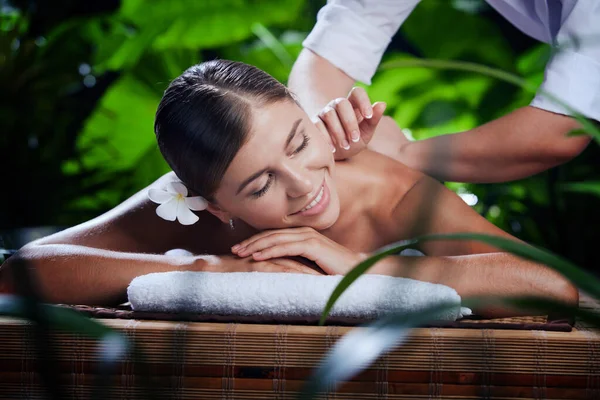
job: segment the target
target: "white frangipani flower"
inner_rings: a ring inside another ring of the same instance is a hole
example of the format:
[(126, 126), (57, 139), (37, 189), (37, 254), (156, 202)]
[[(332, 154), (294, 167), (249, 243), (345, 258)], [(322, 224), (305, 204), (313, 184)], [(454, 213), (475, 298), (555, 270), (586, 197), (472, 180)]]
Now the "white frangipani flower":
[(172, 221), (178, 220), (183, 225), (191, 225), (198, 221), (199, 217), (190, 210), (201, 211), (207, 208), (208, 202), (202, 196), (191, 197), (187, 197), (188, 191), (185, 185), (180, 182), (170, 182), (165, 189), (148, 189), (148, 198), (159, 205), (156, 210), (157, 215), (165, 220)]

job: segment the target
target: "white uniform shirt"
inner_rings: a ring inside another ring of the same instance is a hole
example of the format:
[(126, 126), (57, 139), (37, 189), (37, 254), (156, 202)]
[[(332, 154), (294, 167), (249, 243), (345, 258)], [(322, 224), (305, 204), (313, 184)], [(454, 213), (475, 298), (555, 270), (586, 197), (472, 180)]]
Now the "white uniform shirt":
[[(586, 116), (600, 121), (600, 0), (485, 0), (494, 8), (521, 31), (538, 40), (558, 46), (564, 46), (548, 63), (541, 89), (555, 95)], [(319, 11), (316, 25), (303, 43), (305, 47), (322, 56), (355, 80), (369, 84), (391, 39), (420, 0), (328, 0), (328, 4)], [(536, 107), (555, 112), (567, 114), (566, 110), (539, 94), (530, 103)]]

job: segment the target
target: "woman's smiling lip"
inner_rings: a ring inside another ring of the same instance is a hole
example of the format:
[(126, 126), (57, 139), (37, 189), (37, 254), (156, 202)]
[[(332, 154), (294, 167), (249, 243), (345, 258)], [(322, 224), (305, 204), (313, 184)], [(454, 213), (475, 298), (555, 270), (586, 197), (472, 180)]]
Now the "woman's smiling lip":
[[(328, 187), (326, 184), (325, 179), (320, 188), (319, 192), (305, 205), (301, 211), (296, 212), (290, 215), (311, 216), (319, 214), (325, 210), (329, 204), (330, 199), (330, 195)], [(320, 194), (322, 190), (321, 198), (320, 201), (308, 210), (303, 210), (310, 205)]]

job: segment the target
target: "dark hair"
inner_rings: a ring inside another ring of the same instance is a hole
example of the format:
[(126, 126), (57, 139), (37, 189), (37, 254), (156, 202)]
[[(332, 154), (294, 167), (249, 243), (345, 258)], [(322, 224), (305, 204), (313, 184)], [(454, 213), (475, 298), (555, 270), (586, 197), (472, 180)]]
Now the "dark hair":
[(254, 108), (284, 100), (294, 101), (292, 95), (286, 87), (264, 71), (244, 63), (224, 60), (213, 60), (190, 67), (172, 82), (166, 90), (157, 109), (154, 128), (160, 150), (167, 163), (188, 188), (208, 199), (212, 199), (227, 168), (246, 140), (251, 121), (251, 112)]

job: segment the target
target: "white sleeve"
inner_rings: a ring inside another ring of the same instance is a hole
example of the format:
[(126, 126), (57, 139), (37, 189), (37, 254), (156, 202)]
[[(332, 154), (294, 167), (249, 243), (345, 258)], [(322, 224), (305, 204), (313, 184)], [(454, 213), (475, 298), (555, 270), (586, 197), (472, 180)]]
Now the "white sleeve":
[(303, 43), (304, 47), (309, 49), (326, 59), (355, 80), (370, 84), (373, 76), (389, 43), (401, 25), (416, 6), (421, 0), (329, 0), (327, 4), (318, 12), (316, 25)]
[[(539, 89), (551, 93), (587, 117), (600, 121), (600, 1), (594, 0), (580, 0), (574, 6), (569, 15), (564, 18), (559, 30), (554, 44), (559, 46), (558, 51), (552, 58), (546, 67), (544, 81)], [(538, 92), (530, 105), (550, 111), (563, 114), (570, 114), (567, 110), (548, 99)]]

